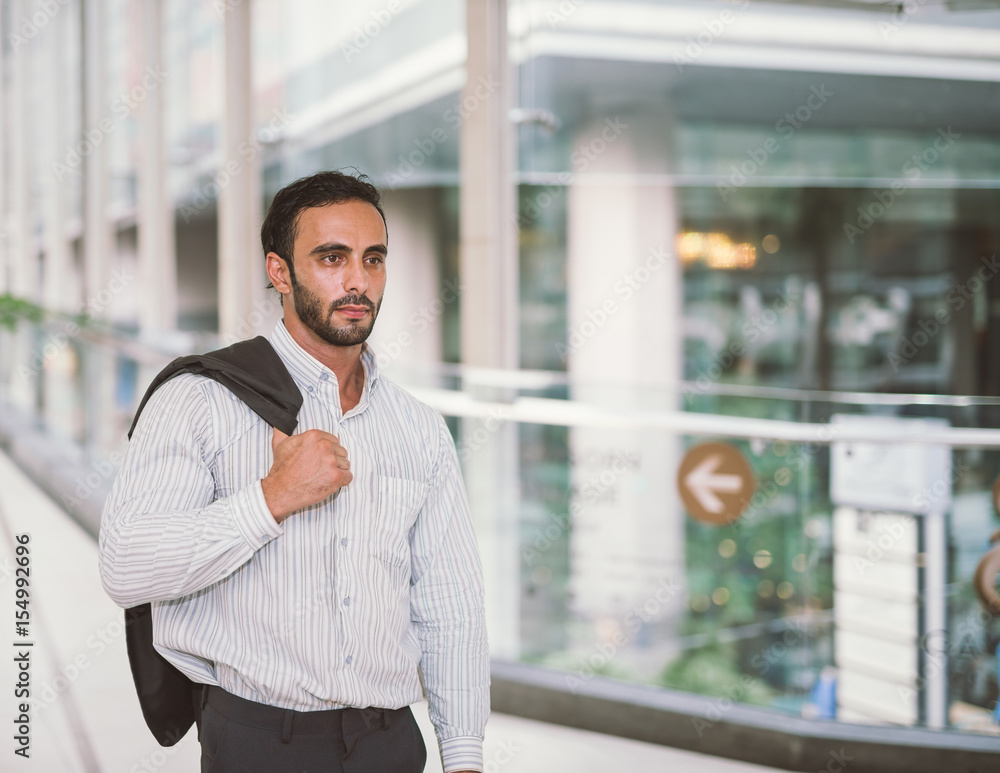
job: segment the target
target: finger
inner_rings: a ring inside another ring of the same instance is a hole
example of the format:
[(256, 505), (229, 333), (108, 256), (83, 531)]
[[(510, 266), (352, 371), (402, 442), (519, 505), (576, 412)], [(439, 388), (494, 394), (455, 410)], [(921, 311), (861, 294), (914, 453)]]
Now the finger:
[(272, 446), (272, 452), (275, 452), (280, 444), (290, 437), (274, 426), (271, 444)]

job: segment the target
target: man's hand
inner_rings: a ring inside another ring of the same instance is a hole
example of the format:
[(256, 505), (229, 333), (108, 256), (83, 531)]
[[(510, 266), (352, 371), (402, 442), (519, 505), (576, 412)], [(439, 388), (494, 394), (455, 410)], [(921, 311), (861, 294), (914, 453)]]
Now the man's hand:
[(275, 428), (272, 436), (273, 464), (268, 474), (261, 482), (265, 500), (275, 520), (279, 523), (298, 510), (322, 501), (353, 480), (346, 450), (341, 446), (337, 437), (321, 430), (312, 429), (290, 437)]

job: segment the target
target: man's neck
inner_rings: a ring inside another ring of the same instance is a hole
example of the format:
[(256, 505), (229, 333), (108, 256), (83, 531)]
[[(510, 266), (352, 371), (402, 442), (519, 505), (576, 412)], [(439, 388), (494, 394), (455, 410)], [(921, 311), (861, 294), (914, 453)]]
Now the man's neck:
[(319, 337), (297, 319), (286, 317), (282, 320), (287, 330), (295, 342), (306, 352), (335, 373), (339, 387), (341, 410), (345, 414), (359, 403), (364, 389), (365, 373), (361, 358), (363, 344), (352, 346), (335, 346)]

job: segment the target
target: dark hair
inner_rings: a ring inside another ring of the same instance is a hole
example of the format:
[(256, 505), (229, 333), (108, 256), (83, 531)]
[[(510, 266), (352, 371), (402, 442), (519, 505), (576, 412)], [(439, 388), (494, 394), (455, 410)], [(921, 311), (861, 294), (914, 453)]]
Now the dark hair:
[(285, 260), (289, 268), (290, 279), (294, 282), (293, 254), (299, 216), (303, 210), (354, 201), (367, 202), (377, 209), (385, 225), (385, 216), (381, 206), (381, 194), (367, 176), (355, 170), (353, 175), (337, 171), (325, 171), (297, 180), (278, 191), (273, 200), (261, 228), (261, 243), (265, 256), (272, 251)]

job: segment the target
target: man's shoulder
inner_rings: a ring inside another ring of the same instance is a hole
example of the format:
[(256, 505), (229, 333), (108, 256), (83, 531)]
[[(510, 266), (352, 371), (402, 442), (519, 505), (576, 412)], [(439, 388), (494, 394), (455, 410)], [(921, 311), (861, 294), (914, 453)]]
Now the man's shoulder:
[(137, 432), (162, 425), (164, 421), (174, 424), (183, 419), (202, 425), (201, 432), (207, 432), (210, 424), (215, 426), (214, 439), (224, 438), (242, 430), (254, 414), (233, 392), (218, 381), (202, 374), (183, 371), (172, 376), (156, 389), (143, 409), (136, 427)]
[(181, 371), (172, 376), (158, 387), (150, 398), (150, 408), (155, 401), (159, 403), (183, 400), (202, 400), (211, 402), (228, 397), (235, 399), (235, 395), (218, 381), (202, 374), (186, 371)]

